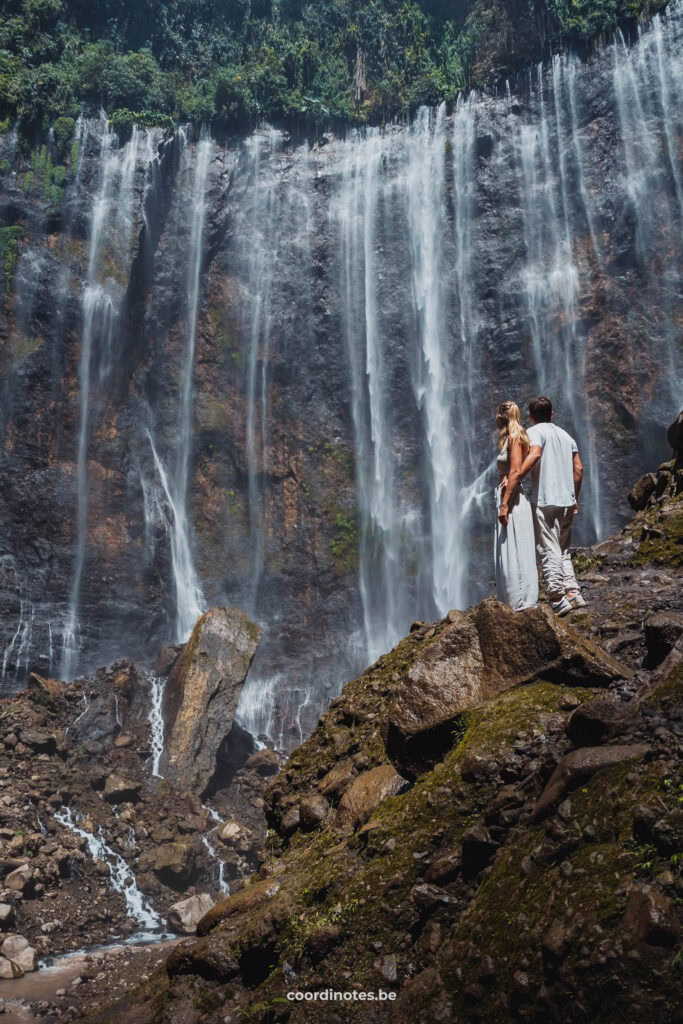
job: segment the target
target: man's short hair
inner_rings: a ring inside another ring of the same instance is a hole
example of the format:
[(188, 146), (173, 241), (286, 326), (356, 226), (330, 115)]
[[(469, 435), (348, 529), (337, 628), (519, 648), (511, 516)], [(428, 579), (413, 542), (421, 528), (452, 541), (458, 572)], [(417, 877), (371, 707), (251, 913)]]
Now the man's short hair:
[(550, 422), (552, 415), (552, 403), (546, 396), (540, 396), (531, 400), (528, 407), (531, 417), (537, 422)]

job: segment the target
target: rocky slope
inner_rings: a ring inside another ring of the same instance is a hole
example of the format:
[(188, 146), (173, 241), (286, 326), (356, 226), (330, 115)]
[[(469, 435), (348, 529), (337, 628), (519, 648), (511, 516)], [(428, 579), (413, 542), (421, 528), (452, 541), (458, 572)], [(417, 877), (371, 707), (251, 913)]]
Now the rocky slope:
[[(623, 533), (576, 556), (588, 605), (560, 623), (543, 607), (514, 615), (492, 600), (434, 622), (416, 622), (409, 636), (343, 689), (306, 742), (293, 753), (265, 794), (269, 826), (262, 866), (241, 891), (218, 903), (198, 924), (199, 937), (176, 945), (164, 967), (130, 994), (88, 1015), (93, 1024), (207, 1024), (242, 1021), (339, 1021), (536, 1021), (677, 1021), (683, 992), (680, 968), (683, 826), (680, 804), (683, 709), (683, 500), (680, 421), (671, 436), (679, 452), (648, 483), (635, 487), (631, 502), (642, 506)], [(440, 717), (429, 692), (445, 685)], [(381, 990), (388, 994), (382, 1004), (359, 994)], [(464, 686), (448, 684), (456, 665)], [(335, 1001), (327, 990), (348, 994)]]
[[(188, 646), (161, 652), (157, 677), (126, 660), (68, 686), (33, 674), (25, 692), (0, 704), (0, 926), (0, 974), (7, 979), (35, 969), (37, 957), (49, 964), (55, 956), (123, 941), (136, 934), (193, 932), (196, 921), (229, 889), (238, 890), (244, 876), (259, 866), (258, 851), (264, 838), (263, 793), (269, 776), (278, 770), (278, 756), (271, 750), (256, 751), (252, 739), (231, 726), (237, 700), (260, 635), (259, 628), (233, 609), (213, 609), (199, 619)], [(110, 967), (122, 970), (135, 961), (134, 973), (139, 977), (141, 955), (154, 960), (159, 950), (137, 955), (135, 950), (105, 960)], [(16, 990), (12, 980), (1, 998), (31, 997), (28, 974)], [(88, 982), (103, 961), (100, 955), (76, 975)], [(203, 783), (189, 787), (181, 770), (205, 773)], [(192, 718), (194, 728), (180, 730), (185, 743), (175, 739), (179, 717)], [(207, 714), (207, 703), (221, 710), (222, 732)], [(50, 994), (42, 972), (35, 988)], [(13, 948), (15, 934), (31, 953)], [(171, 766), (163, 750), (178, 755)], [(153, 714), (162, 711), (166, 695), (166, 720)], [(211, 671), (203, 672), (209, 650)], [(60, 1008), (72, 1005), (65, 994)]]

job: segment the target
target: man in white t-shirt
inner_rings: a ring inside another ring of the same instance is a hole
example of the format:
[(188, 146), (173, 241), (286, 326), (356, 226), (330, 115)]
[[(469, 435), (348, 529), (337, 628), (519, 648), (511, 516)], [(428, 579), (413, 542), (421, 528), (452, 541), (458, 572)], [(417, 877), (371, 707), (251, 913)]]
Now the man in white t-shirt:
[(552, 405), (548, 397), (537, 397), (528, 404), (532, 425), (528, 430), (530, 448), (520, 470), (520, 479), (531, 471), (532, 479), (532, 492), (531, 499), (537, 548), (549, 601), (554, 612), (562, 617), (572, 610), (585, 605), (573, 568), (569, 549), (573, 520), (578, 511), (578, 498), (582, 480), (583, 470), (575, 440), (565, 431), (554, 424)]

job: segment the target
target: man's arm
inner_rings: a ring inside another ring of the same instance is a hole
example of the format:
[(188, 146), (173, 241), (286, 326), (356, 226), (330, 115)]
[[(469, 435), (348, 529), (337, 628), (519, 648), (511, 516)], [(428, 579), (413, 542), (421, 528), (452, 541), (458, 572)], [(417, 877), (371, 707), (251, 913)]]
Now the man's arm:
[(527, 455), (523, 461), (519, 471), (519, 480), (523, 479), (533, 468), (537, 464), (541, 457), (542, 449), (540, 445), (531, 444)]
[(581, 487), (583, 474), (583, 467), (577, 451), (573, 455), (573, 475), (575, 495), (576, 501), (578, 506), (578, 499)]

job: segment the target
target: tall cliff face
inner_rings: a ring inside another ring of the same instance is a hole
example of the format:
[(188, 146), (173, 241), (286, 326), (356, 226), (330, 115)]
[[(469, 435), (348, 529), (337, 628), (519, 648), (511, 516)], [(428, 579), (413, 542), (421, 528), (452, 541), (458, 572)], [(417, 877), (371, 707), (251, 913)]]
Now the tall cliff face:
[(583, 540), (603, 536), (621, 521), (624, 487), (656, 458), (659, 433), (680, 407), (681, 367), (677, 310), (682, 184), (680, 169), (681, 4), (652, 21), (632, 48), (619, 39), (585, 63), (563, 56), (522, 76), (499, 98), (470, 96), (452, 111), (423, 109), (410, 124), (308, 141), (267, 128), (239, 141), (137, 130), (121, 143), (101, 121), (79, 121), (66, 152), (50, 136), (43, 151), (24, 155), (12, 131), (1, 138), (4, 297), (0, 322), (0, 574), (2, 687), (16, 688), (30, 668), (70, 676), (116, 656), (148, 657), (163, 641), (185, 639), (197, 612), (212, 603), (241, 606), (267, 627), (240, 713), (243, 723), (289, 747), (309, 731), (326, 699), (363, 662), (390, 646), (412, 621), (470, 603), (488, 589), (490, 573), (492, 414), (497, 401), (545, 390), (555, 399), (557, 419), (577, 436), (588, 471), (580, 526)]

